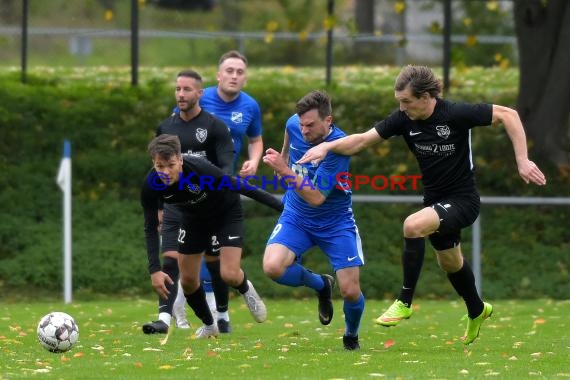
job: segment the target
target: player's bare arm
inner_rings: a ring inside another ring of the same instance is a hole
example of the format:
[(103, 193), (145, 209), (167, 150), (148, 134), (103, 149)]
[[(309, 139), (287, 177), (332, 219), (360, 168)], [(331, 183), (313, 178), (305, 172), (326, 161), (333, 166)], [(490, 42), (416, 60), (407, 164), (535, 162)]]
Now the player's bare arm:
[(337, 140), (329, 142), (324, 142), (308, 150), (298, 162), (299, 164), (310, 162), (317, 164), (321, 162), (325, 158), (327, 153), (331, 151), (338, 154), (350, 156), (355, 154), (383, 140), (382, 139), (374, 127), (366, 132), (349, 135)]
[(315, 207), (321, 205), (326, 199), (324, 195), (315, 187), (311, 187), (304, 183), (304, 179), (296, 175), (296, 174), (287, 164), (279, 152), (271, 148), (266, 150), (266, 154), (263, 158), (263, 162), (272, 168), (279, 177), (284, 178), (287, 184), (292, 186), (295, 190), (306, 202)]
[(290, 146), (289, 140), (289, 136), (286, 130), (284, 134), (283, 145), (281, 151), (281, 155), (284, 161), (287, 163), (289, 162), (289, 144)]
[[(286, 130), (285, 129), (282, 148), (280, 154), (284, 162), (288, 165), (289, 161), (289, 136)], [(280, 180), (281, 178), (278, 173), (274, 170), (274, 175), (276, 175)]]
[(248, 155), (249, 159), (243, 163), (242, 167), (239, 173), (242, 177), (253, 175), (257, 172), (257, 169), (263, 153), (263, 143), (262, 136), (255, 137), (249, 138), (248, 149)]
[(492, 120), (493, 124), (498, 123), (503, 124), (513, 146), (514, 151), (519, 174), (523, 180), (527, 183), (531, 182), (537, 185), (546, 185), (546, 177), (534, 162), (528, 159), (528, 152), (527, 148), (526, 137), (523, 126), (517, 111), (510, 108), (498, 105), (493, 105), (493, 113)]

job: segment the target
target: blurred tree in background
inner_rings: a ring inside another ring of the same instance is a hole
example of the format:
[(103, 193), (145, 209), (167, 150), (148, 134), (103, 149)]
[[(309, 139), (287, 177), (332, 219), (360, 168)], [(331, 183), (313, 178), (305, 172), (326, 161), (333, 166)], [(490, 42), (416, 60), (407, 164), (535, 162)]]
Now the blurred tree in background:
[(465, 44), (454, 45), (452, 52), (452, 65), (464, 66), (468, 65), (487, 66), (499, 65), (506, 68), (515, 60), (516, 48), (508, 43), (500, 44), (481, 44), (478, 39), (479, 35), (494, 36), (510, 36), (514, 34), (514, 24), (512, 14), (512, 3), (508, 2), (506, 6), (500, 6), (498, 1), (480, 1), (463, 0), (452, 2), (453, 7), (452, 12), (455, 16), (452, 23), (452, 33), (468, 36)]
[(562, 175), (570, 176), (570, 166), (568, 141), (570, 114), (570, 3), (566, 0), (523, 0), (515, 2), (515, 17), (520, 53), (520, 77), (518, 103), (518, 108), (529, 135), (533, 139), (537, 152), (544, 158), (558, 166)]
[(16, 0), (0, 0), (0, 22), (8, 24), (16, 23), (19, 21), (17, 16), (18, 14), (16, 10), (17, 5), (18, 5)]

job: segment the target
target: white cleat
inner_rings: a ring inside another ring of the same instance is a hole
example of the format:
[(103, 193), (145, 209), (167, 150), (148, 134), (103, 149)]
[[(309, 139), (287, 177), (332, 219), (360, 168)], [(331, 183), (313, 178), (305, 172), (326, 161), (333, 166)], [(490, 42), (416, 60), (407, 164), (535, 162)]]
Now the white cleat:
[(189, 329), (192, 327), (186, 319), (182, 320), (179, 320), (177, 317), (176, 320), (176, 327), (180, 329)]
[(191, 327), (187, 319), (185, 304), (182, 304), (181, 307), (175, 303), (173, 307), (173, 316), (176, 322), (176, 327), (182, 329), (188, 329)]
[(265, 321), (267, 318), (267, 312), (266, 307), (263, 301), (256, 291), (252, 283), (248, 279), (249, 290), (245, 293), (243, 295), (245, 301), (255, 321), (260, 323)]
[(219, 332), (217, 324), (215, 322), (211, 325), (204, 325), (196, 330), (195, 335), (195, 339), (206, 339), (212, 337), (216, 338), (219, 334)]

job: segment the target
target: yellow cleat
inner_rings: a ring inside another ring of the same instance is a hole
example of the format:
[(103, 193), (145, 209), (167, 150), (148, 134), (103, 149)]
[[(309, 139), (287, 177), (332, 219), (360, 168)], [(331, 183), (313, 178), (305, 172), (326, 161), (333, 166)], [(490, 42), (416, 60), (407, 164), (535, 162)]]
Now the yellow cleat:
[(480, 329), (483, 322), (493, 314), (493, 308), (491, 304), (484, 302), (484, 308), (481, 314), (477, 317), (473, 319), (469, 318), (468, 319), (467, 327), (463, 339), (463, 344), (467, 345), (471, 344), (479, 335)]
[(396, 300), (382, 315), (375, 320), (375, 323), (386, 327), (390, 327), (395, 326), (405, 319), (409, 319), (413, 313), (413, 310), (405, 305), (402, 301)]

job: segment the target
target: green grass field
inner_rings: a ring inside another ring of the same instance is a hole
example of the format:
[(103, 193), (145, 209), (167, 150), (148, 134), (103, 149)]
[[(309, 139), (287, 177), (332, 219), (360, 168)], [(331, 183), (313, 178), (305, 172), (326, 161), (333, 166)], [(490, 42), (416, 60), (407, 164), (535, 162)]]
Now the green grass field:
[[(373, 320), (389, 305), (390, 301), (368, 301), (360, 332), (361, 350), (349, 353), (343, 350), (341, 338), (343, 331), (342, 301), (335, 300), (335, 317), (330, 326), (321, 326), (317, 320), (316, 299), (286, 300), (266, 300), (269, 312), (269, 319), (263, 324), (254, 323), (241, 299), (233, 299), (230, 308), (233, 330), (231, 334), (208, 340), (193, 340), (192, 334), (198, 323), (192, 314), (193, 330), (178, 330), (172, 327), (166, 343), (163, 336), (143, 335), (140, 325), (155, 318), (155, 301), (150, 297), (146, 299), (76, 302), (68, 306), (60, 302), (5, 304), (1, 306), (0, 343), (0, 379), (32, 378), (41, 379), (167, 379), (179, 378), (214, 379), (352, 379), (386, 378), (409, 379), (461, 379), (484, 378), (517, 379), (527, 378), (546, 379), (570, 377), (570, 342), (569, 327), (570, 301), (535, 300), (529, 301), (494, 301), (494, 314), (483, 326), (479, 339), (466, 350), (459, 339), (464, 330), (464, 305), (460, 302), (416, 300), (414, 317), (390, 329), (374, 325)], [(69, 352), (62, 354), (49, 353), (40, 346), (36, 337), (36, 326), (41, 316), (51, 311), (64, 311), (75, 317), (80, 329), (79, 341)]]

